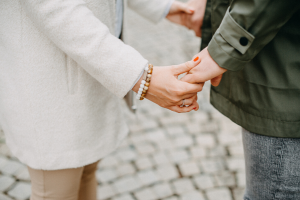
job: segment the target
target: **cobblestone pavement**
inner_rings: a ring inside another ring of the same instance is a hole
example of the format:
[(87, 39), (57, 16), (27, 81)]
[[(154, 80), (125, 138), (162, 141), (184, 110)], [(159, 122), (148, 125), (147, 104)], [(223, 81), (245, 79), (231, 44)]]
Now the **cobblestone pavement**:
[[(148, 101), (139, 102), (139, 112), (135, 116), (125, 110), (127, 120), (130, 127), (130, 134), (117, 151), (105, 158), (100, 164), (96, 175), (99, 183), (98, 190), (98, 200), (232, 200), (242, 200), (245, 183), (243, 149), (241, 141), (240, 128), (218, 112), (209, 103), (209, 84), (206, 84), (204, 90), (199, 95), (200, 111), (183, 114), (179, 114), (163, 109)], [(193, 33), (183, 28), (165, 21), (155, 25), (143, 19), (131, 11), (126, 11), (125, 36), (127, 43), (133, 46), (155, 65), (167, 65), (185, 62), (198, 52), (200, 40), (194, 37)], [(4, 134), (0, 132), (0, 200), (21, 199), (28, 199), (30, 195), (30, 180), (27, 168), (16, 159), (12, 157), (5, 143)]]

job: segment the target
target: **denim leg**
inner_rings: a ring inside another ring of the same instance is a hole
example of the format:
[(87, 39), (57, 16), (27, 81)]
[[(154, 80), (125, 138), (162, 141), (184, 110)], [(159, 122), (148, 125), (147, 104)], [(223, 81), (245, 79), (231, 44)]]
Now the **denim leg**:
[(246, 188), (244, 200), (300, 200), (300, 139), (280, 138), (269, 137), (256, 134), (243, 130), (243, 139), (246, 167)]

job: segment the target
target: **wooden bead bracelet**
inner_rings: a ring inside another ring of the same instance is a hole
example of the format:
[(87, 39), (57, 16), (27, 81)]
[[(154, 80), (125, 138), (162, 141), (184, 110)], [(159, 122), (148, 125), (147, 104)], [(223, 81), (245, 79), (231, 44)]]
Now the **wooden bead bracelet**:
[(153, 66), (154, 65), (150, 64), (146, 67), (145, 66), (145, 71), (144, 73), (142, 82), (141, 82), (139, 90), (137, 94), (136, 98), (140, 100), (144, 100), (145, 97), (147, 93), (149, 88), (152, 75), (153, 70)]

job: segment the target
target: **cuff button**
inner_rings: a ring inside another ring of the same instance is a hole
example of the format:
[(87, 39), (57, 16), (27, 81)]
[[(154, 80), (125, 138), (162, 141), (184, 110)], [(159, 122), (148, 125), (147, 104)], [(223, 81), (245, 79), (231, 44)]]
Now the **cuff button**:
[(248, 40), (246, 37), (241, 37), (240, 40), (240, 44), (243, 46), (247, 46), (249, 41)]

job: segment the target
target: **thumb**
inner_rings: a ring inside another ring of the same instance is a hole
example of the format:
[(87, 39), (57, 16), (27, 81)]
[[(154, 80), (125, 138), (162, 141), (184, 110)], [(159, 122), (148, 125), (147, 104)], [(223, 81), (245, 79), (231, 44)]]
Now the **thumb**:
[(211, 80), (211, 84), (216, 87), (220, 84), (223, 74), (220, 75), (212, 79)]
[(178, 75), (182, 74), (186, 72), (188, 72), (199, 64), (200, 62), (199, 56), (198, 56), (192, 60), (182, 64), (174, 66), (173, 69), (173, 71), (174, 75)]
[(170, 9), (169, 14), (173, 14), (183, 12), (189, 14), (193, 14), (194, 12), (194, 8), (189, 7), (186, 3), (181, 2), (177, 1), (174, 1)]

